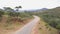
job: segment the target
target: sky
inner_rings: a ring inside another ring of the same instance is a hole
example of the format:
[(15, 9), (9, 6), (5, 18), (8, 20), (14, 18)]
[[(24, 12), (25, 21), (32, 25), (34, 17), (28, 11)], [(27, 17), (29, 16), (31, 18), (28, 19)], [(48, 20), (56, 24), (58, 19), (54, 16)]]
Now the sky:
[(51, 9), (52, 8), (60, 6), (60, 0), (0, 0), (0, 8), (5, 7), (9, 7), (13, 8), (17, 6), (22, 6), (22, 9), (25, 9), (23, 10), (28, 9), (36, 9), (47, 8)]

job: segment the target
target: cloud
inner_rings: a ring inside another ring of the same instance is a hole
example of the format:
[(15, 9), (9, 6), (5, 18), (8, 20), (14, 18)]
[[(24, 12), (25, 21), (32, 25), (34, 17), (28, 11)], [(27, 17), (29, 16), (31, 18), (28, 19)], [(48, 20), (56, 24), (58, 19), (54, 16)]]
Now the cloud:
[(23, 8), (24, 9), (32, 9), (45, 8), (53, 8), (59, 6), (60, 6), (60, 0), (0, 0), (0, 7), (8, 6), (13, 8), (13, 7), (21, 5)]

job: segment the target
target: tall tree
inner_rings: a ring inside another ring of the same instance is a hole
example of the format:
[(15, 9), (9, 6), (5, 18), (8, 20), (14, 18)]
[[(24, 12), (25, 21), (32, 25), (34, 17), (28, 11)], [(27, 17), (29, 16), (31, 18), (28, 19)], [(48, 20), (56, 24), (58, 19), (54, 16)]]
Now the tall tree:
[(22, 8), (22, 6), (17, 6), (15, 7), (17, 12), (18, 11), (19, 11), (20, 8)]
[(0, 16), (1, 18), (3, 14), (4, 16), (4, 10), (2, 9), (0, 9)]

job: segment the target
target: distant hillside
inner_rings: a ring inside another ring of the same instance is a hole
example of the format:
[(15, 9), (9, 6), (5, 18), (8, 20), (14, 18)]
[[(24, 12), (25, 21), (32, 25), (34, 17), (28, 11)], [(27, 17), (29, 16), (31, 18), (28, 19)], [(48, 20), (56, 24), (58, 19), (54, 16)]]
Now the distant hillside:
[(21, 11), (32, 12), (40, 11), (49, 10), (47, 8), (43, 8), (41, 9), (37, 9), (25, 10), (19, 10)]

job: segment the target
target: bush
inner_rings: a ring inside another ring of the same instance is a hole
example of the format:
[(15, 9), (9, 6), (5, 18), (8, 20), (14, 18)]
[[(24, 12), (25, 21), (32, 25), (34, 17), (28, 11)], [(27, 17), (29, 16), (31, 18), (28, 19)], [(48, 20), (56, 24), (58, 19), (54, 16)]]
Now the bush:
[(59, 23), (56, 27), (59, 31), (60, 29), (60, 25)]

